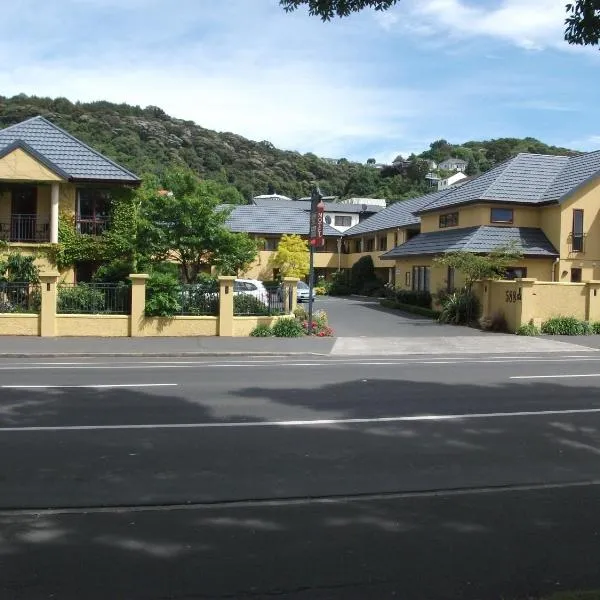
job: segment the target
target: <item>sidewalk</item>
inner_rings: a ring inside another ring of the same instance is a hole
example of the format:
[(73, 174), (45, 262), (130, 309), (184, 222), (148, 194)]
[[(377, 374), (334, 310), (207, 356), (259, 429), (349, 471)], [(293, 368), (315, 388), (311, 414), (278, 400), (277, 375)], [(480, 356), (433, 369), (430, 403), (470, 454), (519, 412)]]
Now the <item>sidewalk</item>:
[(303, 355), (329, 355), (333, 347), (336, 338), (258, 338), (244, 337), (237, 338), (215, 337), (159, 337), (125, 338), (71, 337), (45, 338), (21, 336), (1, 336), (0, 341), (0, 358), (53, 357), (119, 356), (160, 357), (262, 355), (268, 356)]

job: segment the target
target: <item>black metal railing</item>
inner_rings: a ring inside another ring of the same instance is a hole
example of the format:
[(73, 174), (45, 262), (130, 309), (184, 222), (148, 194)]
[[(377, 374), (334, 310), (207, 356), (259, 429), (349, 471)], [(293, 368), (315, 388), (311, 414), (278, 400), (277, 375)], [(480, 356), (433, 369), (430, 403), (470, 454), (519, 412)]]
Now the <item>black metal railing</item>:
[(570, 252), (585, 253), (585, 244), (586, 234), (580, 233), (575, 233), (571, 232), (568, 237), (568, 243), (570, 247)]
[(41, 305), (41, 293), (39, 284), (34, 284), (26, 282), (0, 282), (0, 313), (39, 313)]
[(131, 310), (131, 287), (126, 283), (109, 284), (101, 283), (82, 283), (76, 284), (62, 283), (58, 285), (57, 304), (57, 313), (62, 314), (114, 314), (129, 315)]
[(78, 232), (82, 234), (96, 236), (100, 235), (109, 228), (109, 217), (98, 217), (92, 218), (78, 217), (76, 220), (76, 227)]
[(245, 293), (239, 293), (234, 296), (234, 315), (239, 316), (262, 316), (279, 315), (287, 313), (291, 304), (291, 297), (282, 286), (275, 286), (271, 287), (267, 287), (265, 292), (256, 292), (255, 294)]
[(180, 292), (179, 301), (181, 309), (179, 314), (194, 316), (205, 315), (214, 316), (219, 314), (219, 292), (217, 288), (194, 284), (182, 284)]
[(37, 214), (13, 214), (8, 218), (0, 220), (0, 240), (11, 242), (50, 242), (50, 222), (49, 215)]

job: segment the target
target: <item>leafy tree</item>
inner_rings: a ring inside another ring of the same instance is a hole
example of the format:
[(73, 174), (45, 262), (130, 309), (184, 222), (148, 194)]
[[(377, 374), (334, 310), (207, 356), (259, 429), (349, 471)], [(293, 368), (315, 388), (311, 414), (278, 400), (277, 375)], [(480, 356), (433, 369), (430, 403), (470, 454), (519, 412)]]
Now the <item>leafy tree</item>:
[(282, 236), (278, 246), (278, 251), (271, 257), (271, 263), (274, 267), (279, 268), (282, 275), (284, 276), (301, 278), (305, 276), (309, 273), (309, 257), (308, 242), (296, 234), (286, 235)]
[(27, 256), (17, 252), (11, 252), (4, 260), (0, 260), (0, 283), (35, 283), (39, 282), (39, 268), (34, 264), (35, 256)]
[(486, 255), (475, 254), (467, 251), (461, 251), (451, 252), (434, 259), (434, 264), (439, 266), (450, 267), (455, 269), (463, 274), (465, 278), (465, 287), (470, 291), (474, 282), (483, 279), (501, 279), (506, 273), (506, 269), (522, 258), (522, 253), (511, 246), (504, 246)]
[(351, 268), (350, 283), (350, 288), (353, 293), (362, 293), (364, 288), (372, 282), (377, 280), (373, 261), (371, 256), (367, 255), (360, 258)]
[(407, 169), (407, 174), (408, 178), (415, 182), (422, 182), (429, 171), (429, 165), (427, 161), (415, 157), (411, 159), (410, 164)]
[[(575, 0), (566, 5), (567, 12), (565, 38), (569, 44), (580, 45), (598, 45), (600, 41), (600, 8), (598, 0)], [(394, 6), (399, 0), (280, 0), (280, 4), (287, 13), (307, 5), (310, 15), (317, 16), (324, 21), (328, 21), (335, 17), (346, 17), (367, 8), (371, 8), (380, 11), (384, 11)]]
[(225, 226), (230, 210), (221, 205), (213, 184), (198, 179), (191, 171), (176, 169), (165, 172), (160, 179), (155, 177), (148, 177), (138, 191), (140, 202), (140, 227), (138, 239), (139, 244), (155, 261), (173, 260), (179, 264), (184, 281), (193, 283), (201, 271), (209, 265), (216, 265), (225, 272), (231, 272), (248, 265), (256, 255), (256, 248), (246, 234), (232, 234)]
[(368, 158), (366, 162), (367, 165), (375, 165), (376, 163), (376, 159), (374, 158)]

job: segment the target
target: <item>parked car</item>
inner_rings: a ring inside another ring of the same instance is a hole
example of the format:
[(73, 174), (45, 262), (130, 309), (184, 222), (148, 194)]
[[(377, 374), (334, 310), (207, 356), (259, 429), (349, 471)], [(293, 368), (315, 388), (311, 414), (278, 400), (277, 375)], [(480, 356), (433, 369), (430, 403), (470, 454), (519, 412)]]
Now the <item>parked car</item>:
[[(298, 302), (308, 302), (310, 297), (309, 294), (310, 290), (309, 285), (302, 281), (299, 281), (297, 285), (297, 298)], [(316, 292), (313, 286), (312, 295), (312, 300), (314, 301), (316, 297)]]
[(256, 298), (266, 305), (269, 306), (269, 294), (263, 283), (261, 281), (253, 279), (236, 279), (234, 283), (234, 295), (241, 295), (243, 294), (250, 295)]

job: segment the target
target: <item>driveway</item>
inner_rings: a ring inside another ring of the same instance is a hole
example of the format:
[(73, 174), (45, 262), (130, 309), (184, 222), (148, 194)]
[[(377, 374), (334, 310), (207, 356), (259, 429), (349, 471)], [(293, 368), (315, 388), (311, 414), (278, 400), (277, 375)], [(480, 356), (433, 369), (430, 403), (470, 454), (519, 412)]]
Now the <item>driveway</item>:
[(479, 336), (484, 335), (480, 331), (466, 327), (460, 327), (449, 325), (441, 325), (430, 319), (381, 307), (378, 300), (354, 297), (345, 298), (331, 297), (318, 297), (314, 305), (316, 310), (323, 309), (328, 313), (330, 323), (334, 330), (337, 337), (416, 337)]

